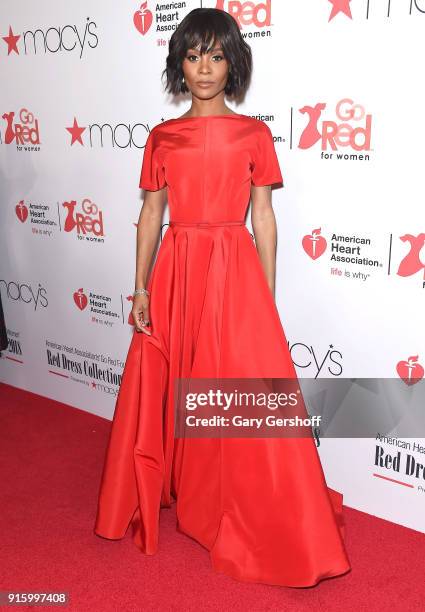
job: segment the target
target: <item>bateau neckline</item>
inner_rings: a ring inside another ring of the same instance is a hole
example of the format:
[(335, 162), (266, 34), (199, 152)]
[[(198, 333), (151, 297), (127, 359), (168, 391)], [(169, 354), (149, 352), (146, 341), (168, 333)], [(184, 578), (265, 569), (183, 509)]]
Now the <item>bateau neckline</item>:
[(224, 118), (231, 117), (236, 118), (243, 117), (247, 117), (249, 116), (237, 113), (233, 113), (231, 114), (217, 114), (201, 116), (192, 116), (188, 117), (172, 118), (168, 120), (171, 121), (181, 121), (197, 119), (219, 118)]

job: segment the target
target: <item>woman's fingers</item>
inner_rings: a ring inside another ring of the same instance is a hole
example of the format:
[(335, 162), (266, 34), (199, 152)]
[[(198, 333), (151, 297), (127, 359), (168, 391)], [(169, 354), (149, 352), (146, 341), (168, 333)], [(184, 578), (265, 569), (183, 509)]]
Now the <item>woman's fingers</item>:
[(148, 306), (143, 309), (142, 314), (141, 326), (143, 332), (151, 336), (150, 319), (149, 310), (149, 306)]
[(151, 335), (152, 332), (150, 323), (149, 300), (148, 296), (142, 295), (144, 296), (136, 296), (133, 302), (132, 315), (135, 323), (135, 327), (137, 332), (142, 332)]

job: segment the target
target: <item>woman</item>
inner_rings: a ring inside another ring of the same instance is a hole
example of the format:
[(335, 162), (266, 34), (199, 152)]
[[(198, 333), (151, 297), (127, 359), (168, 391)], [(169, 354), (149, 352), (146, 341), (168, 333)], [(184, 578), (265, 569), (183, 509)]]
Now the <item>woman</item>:
[[(312, 586), (327, 577), (343, 574), (350, 569), (343, 542), (342, 495), (327, 487), (313, 438), (207, 438), (175, 437), (174, 384), (177, 378), (297, 378), (274, 300), (276, 225), (271, 202), (271, 185), (283, 182), (270, 130), (264, 122), (236, 113), (225, 105), (225, 95), (240, 97), (246, 90), (251, 72), (251, 52), (232, 16), (218, 9), (194, 9), (183, 20), (170, 41), (166, 70), (167, 90), (174, 94), (189, 91), (193, 97), (190, 109), (183, 115), (156, 125), (147, 138), (139, 186), (147, 190), (138, 224), (136, 287), (132, 312), (135, 328), (122, 377), (101, 484), (95, 533), (110, 539), (122, 538), (131, 523), (135, 542), (145, 554), (154, 554), (158, 547), (160, 506), (169, 507), (176, 500), (178, 529), (208, 548), (214, 569), (240, 580), (290, 586)], [(160, 230), (166, 194), (170, 209), (170, 220), (150, 278), (147, 272)], [(243, 219), (251, 198), (256, 248)]]

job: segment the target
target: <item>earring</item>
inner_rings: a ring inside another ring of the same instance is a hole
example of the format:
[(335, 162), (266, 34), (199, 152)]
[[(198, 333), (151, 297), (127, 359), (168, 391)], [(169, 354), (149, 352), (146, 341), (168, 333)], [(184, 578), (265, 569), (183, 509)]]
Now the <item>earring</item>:
[(185, 79), (183, 75), (182, 82), (183, 83), (185, 83)]

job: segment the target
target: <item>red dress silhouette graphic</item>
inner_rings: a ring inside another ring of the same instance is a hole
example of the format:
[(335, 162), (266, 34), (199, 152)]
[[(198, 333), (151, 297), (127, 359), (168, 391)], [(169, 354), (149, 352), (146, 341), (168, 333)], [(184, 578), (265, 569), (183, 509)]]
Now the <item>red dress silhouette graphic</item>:
[(273, 378), (297, 378), (281, 322), (254, 243), (243, 221), (249, 204), (251, 183), (257, 186), (283, 182), (270, 128), (261, 121), (241, 114), (171, 119), (155, 126), (147, 138), (139, 186), (152, 191), (167, 186), (170, 220), (148, 283), (152, 335), (133, 332), (116, 405), (101, 483), (95, 533), (109, 539), (122, 539), (131, 524), (135, 544), (146, 554), (156, 554), (158, 547), (160, 508), (175, 503), (179, 530), (195, 539), (209, 550), (213, 568), (240, 580), (287, 586), (312, 586), (323, 578), (346, 573), (350, 568), (343, 541), (342, 494), (327, 487), (314, 438), (174, 438), (173, 397), (175, 378)]
[(425, 243), (425, 233), (421, 233), (416, 236), (407, 233), (399, 238), (404, 242), (410, 242), (410, 251), (403, 259), (400, 264), (398, 269), (397, 274), (404, 277), (412, 275), (416, 273), (420, 270), (424, 270), (424, 280), (425, 278), (425, 263), (421, 262), (420, 255)]

